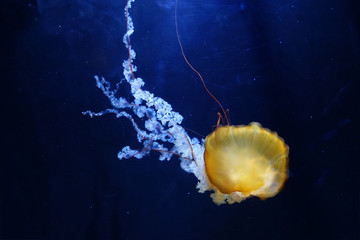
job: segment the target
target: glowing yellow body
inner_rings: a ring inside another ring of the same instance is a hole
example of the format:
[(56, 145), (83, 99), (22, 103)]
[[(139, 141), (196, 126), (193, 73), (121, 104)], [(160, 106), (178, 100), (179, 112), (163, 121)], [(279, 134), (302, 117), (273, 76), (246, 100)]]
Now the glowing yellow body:
[(252, 123), (247, 126), (223, 126), (219, 127), (205, 138), (205, 151), (204, 156), (206, 173), (211, 183), (223, 194), (229, 194), (233, 192), (241, 192), (245, 197), (250, 196), (257, 196), (263, 199), (271, 197), (277, 194), (282, 188), (288, 177), (288, 158), (289, 148), (277, 134), (261, 127), (259, 123)]

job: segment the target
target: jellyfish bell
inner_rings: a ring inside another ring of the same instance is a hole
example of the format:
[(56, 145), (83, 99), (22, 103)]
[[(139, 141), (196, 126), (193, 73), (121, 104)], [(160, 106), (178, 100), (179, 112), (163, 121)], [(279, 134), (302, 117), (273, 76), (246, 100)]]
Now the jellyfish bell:
[(288, 177), (288, 157), (289, 149), (282, 138), (279, 137), (276, 133), (264, 128), (258, 123), (253, 122), (248, 125), (232, 126), (223, 126), (217, 127), (215, 131), (208, 135), (205, 140), (205, 147), (204, 158), (206, 174), (211, 184), (218, 190), (218, 194), (227, 194), (236, 193), (244, 198), (251, 196), (257, 196), (263, 199), (275, 196), (282, 188)]

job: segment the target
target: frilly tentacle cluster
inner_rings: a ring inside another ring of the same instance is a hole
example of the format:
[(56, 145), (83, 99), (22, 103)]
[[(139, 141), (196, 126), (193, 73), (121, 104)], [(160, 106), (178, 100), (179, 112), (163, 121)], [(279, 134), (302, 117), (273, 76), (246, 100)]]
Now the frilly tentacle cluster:
[[(134, 78), (134, 73), (137, 69), (133, 62), (136, 56), (135, 51), (131, 48), (130, 41), (130, 37), (134, 31), (134, 26), (131, 18), (128, 13), (128, 9), (131, 8), (131, 4), (135, 0), (129, 0), (125, 8), (125, 13), (127, 20), (127, 30), (123, 37), (123, 41), (129, 53), (129, 58), (123, 62), (123, 74), (127, 83), (130, 85), (131, 92), (133, 97), (130, 101), (122, 97), (115, 96), (123, 81), (112, 91), (110, 83), (103, 77), (95, 76), (96, 86), (103, 91), (104, 95), (109, 99), (112, 107), (99, 112), (87, 111), (82, 113), (91, 117), (107, 114), (113, 114), (118, 118), (125, 117), (130, 120), (137, 134), (137, 141), (143, 145), (143, 149), (137, 150), (133, 149), (126, 145), (118, 154), (119, 159), (126, 159), (132, 157), (140, 159), (149, 154), (151, 150), (155, 150), (160, 153), (159, 160), (170, 160), (173, 155), (181, 156), (181, 167), (186, 171), (194, 174), (198, 180), (197, 189), (202, 193), (208, 190), (212, 190), (216, 191), (210, 196), (216, 204), (221, 204), (226, 202), (231, 203), (242, 201), (242, 197), (237, 194), (230, 195), (222, 194), (210, 183), (205, 172), (204, 155), (204, 139), (190, 138), (184, 128), (180, 126), (183, 118), (179, 113), (172, 110), (172, 106), (165, 100), (144, 89), (145, 82), (139, 77)], [(144, 122), (144, 126), (139, 126), (138, 120)], [(163, 146), (165, 143), (172, 146), (171, 148)], [(194, 155), (196, 161), (191, 161)]]

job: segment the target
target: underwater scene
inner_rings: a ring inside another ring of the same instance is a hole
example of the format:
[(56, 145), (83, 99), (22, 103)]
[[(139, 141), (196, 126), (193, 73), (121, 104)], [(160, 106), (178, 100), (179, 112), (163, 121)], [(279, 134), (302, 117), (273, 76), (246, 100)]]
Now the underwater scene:
[(234, 0), (81, 0), (4, 0), (1, 4), (1, 73), (3, 78), (2, 109), (3, 155), (0, 162), (0, 239), (172, 239), (176, 240), (207, 239), (360, 239), (359, 129), (360, 33), (360, 1)]

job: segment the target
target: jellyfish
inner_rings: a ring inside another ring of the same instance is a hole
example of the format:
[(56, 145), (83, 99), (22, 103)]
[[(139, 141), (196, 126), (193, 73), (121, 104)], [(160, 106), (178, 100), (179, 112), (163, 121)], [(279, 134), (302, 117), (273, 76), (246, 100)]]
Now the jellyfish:
[[(130, 89), (133, 99), (129, 100), (122, 97), (115, 96), (122, 82), (113, 89), (111, 85), (104, 77), (94, 76), (97, 86), (110, 101), (111, 107), (100, 112), (86, 111), (82, 113), (91, 117), (113, 114), (118, 118), (125, 117), (131, 122), (136, 133), (138, 142), (142, 144), (143, 148), (139, 150), (125, 146), (118, 154), (119, 160), (133, 158), (141, 159), (153, 151), (159, 152), (159, 161), (169, 160), (174, 156), (179, 157), (181, 169), (194, 174), (198, 181), (196, 187), (200, 193), (210, 191), (213, 202), (219, 205), (225, 203), (232, 204), (236, 202), (240, 202), (249, 197), (254, 196), (264, 199), (275, 196), (282, 188), (288, 177), (288, 159), (289, 149), (282, 138), (275, 133), (254, 122), (247, 125), (230, 125), (228, 114), (224, 109), (221, 104), (207, 88), (202, 76), (192, 66), (186, 58), (180, 40), (177, 27), (176, 12), (176, 2), (175, 6), (175, 22), (177, 35), (182, 54), (187, 64), (197, 73), (209, 95), (218, 103), (224, 115), (218, 113), (219, 117), (215, 131), (209, 134), (205, 139), (191, 138), (187, 132), (181, 125), (183, 118), (179, 113), (173, 110), (171, 105), (163, 99), (144, 89), (145, 81), (139, 77), (135, 77), (136, 67), (134, 61), (136, 54), (130, 43), (130, 37), (134, 31), (134, 25), (129, 10), (134, 0), (128, 0), (124, 10), (127, 26), (127, 30), (122, 38), (128, 53), (128, 58), (123, 63), (123, 72), (126, 82), (130, 85)], [(219, 124), (226, 119), (226, 125)]]

